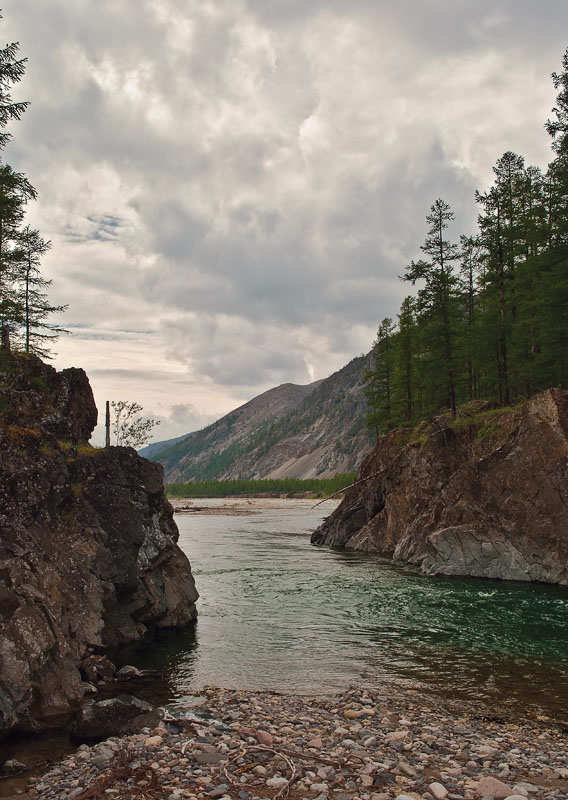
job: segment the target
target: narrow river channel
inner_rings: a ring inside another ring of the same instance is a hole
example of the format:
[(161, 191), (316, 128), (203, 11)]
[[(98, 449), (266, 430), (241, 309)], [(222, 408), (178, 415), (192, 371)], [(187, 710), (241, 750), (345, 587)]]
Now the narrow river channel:
[[(308, 535), (335, 506), (330, 502), (314, 509), (312, 500), (251, 501), (249, 516), (177, 514), (181, 546), (190, 558), (200, 594), (198, 623), (194, 633), (162, 634), (152, 643), (124, 654), (140, 666), (158, 668), (166, 674), (170, 702), (184, 704), (184, 695), (208, 684), (234, 688), (271, 689), (297, 693), (332, 692), (352, 684), (378, 686), (396, 683), (399, 687), (488, 700), (494, 708), (504, 704), (536, 706), (563, 716), (568, 703), (568, 592), (566, 588), (475, 579), (429, 578), (412, 569), (379, 557), (312, 547)], [(194, 505), (222, 505), (223, 501), (194, 501)]]

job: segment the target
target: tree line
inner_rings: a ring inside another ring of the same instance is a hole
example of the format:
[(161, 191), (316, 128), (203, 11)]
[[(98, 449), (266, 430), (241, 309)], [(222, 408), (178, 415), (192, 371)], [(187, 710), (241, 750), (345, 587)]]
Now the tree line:
[[(50, 342), (58, 337), (64, 330), (47, 322), (50, 315), (64, 311), (67, 306), (55, 306), (49, 302), (47, 294), (51, 281), (41, 276), (40, 267), (41, 259), (50, 248), (52, 243), (43, 239), (38, 231), (25, 224), (25, 215), (27, 204), (37, 198), (37, 192), (24, 174), (15, 170), (0, 157), (0, 348), (9, 352), (11, 345), (44, 356), (48, 355)], [(12, 101), (11, 88), (21, 80), (25, 72), (26, 58), (18, 58), (19, 43), (15, 42), (0, 49), (0, 152), (4, 149), (12, 137), (5, 129), (9, 122), (19, 120), (29, 105), (26, 101)]]
[(327, 497), (347, 487), (355, 481), (356, 473), (344, 473), (325, 479), (310, 478), (306, 479), (291, 478), (275, 479), (257, 479), (211, 480), (182, 483), (165, 483), (166, 494), (173, 497), (190, 498), (204, 498), (270, 494), (278, 495), (296, 495), (308, 493), (317, 497)]
[(552, 117), (544, 124), (552, 140), (553, 158), (546, 171), (525, 164), (524, 157), (508, 151), (494, 164), (494, 183), (488, 191), (474, 195), (479, 209), (477, 233), (452, 239), (447, 231), (455, 217), (447, 201), (436, 199), (426, 219), (428, 227), (421, 258), (408, 264), (401, 279), (419, 287), (417, 293), (403, 299), (396, 323), (388, 317), (381, 322), (370, 354), (365, 379), (369, 411), (368, 424), (377, 434), (430, 417), (444, 408), (455, 416), (457, 405), (482, 399), (503, 407), (515, 403), (548, 386), (567, 386), (568, 376), (568, 49), (563, 58), (562, 71), (551, 76), (558, 94)]

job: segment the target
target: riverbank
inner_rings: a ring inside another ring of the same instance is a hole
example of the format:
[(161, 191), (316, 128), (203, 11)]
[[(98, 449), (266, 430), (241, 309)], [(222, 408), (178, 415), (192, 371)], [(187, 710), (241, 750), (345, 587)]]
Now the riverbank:
[(194, 707), (178, 720), (165, 719), (158, 727), (135, 735), (80, 748), (28, 788), (28, 796), (45, 800), (90, 800), (94, 798), (177, 800), (184, 798), (247, 800), (308, 797), (314, 800), (392, 800), (473, 800), (484, 797), (530, 797), (536, 800), (560, 800), (568, 795), (568, 728), (543, 716), (523, 717), (506, 712), (489, 713), (487, 707), (461, 701), (450, 701), (396, 689), (379, 693), (355, 688), (334, 696), (307, 696), (210, 688), (187, 700)]
[(329, 513), (339, 505), (339, 500), (331, 498), (325, 500), (303, 497), (278, 497), (261, 496), (257, 497), (248, 497), (192, 498), (172, 497), (168, 498), (176, 514), (210, 515), (215, 516), (244, 516), (261, 513), (262, 511), (279, 510), (287, 509), (291, 504), (309, 501), (313, 508), (318, 504)]

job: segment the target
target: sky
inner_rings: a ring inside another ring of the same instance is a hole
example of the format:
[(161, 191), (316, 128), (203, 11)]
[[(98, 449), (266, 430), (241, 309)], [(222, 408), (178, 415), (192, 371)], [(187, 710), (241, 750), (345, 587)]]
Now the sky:
[[(102, 421), (105, 400), (137, 401), (160, 424), (154, 439), (168, 439), (200, 428), (265, 390), (285, 382), (304, 384), (326, 377), (369, 348), (382, 318), (395, 317), (409, 286), (398, 279), (409, 262), (419, 257), (430, 205), (440, 196), (450, 203), (457, 219), (450, 235), (473, 232), (477, 212), (473, 193), (491, 186), (493, 164), (508, 149), (523, 155), (527, 163), (545, 167), (552, 157), (545, 127), (556, 95), (550, 78), (568, 45), (568, 2), (561, 0), (250, 0), (3, 0), (2, 43), (18, 41), (28, 69), (12, 96), (32, 103), (21, 121), (10, 125), (13, 138), (2, 157), (35, 185), (40, 198), (29, 208), (27, 221), (53, 244), (43, 263), (44, 275), (53, 280), (50, 301), (70, 306), (60, 322), (72, 332), (57, 343), (52, 363), (59, 369), (81, 365), (89, 375)], [(101, 425), (92, 441), (102, 443)]]

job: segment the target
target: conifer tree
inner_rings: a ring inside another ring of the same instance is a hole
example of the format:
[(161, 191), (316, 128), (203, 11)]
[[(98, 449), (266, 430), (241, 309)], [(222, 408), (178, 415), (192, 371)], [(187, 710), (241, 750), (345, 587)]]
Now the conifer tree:
[(19, 291), (18, 299), (22, 312), (23, 345), (26, 352), (33, 352), (44, 357), (49, 355), (48, 344), (56, 340), (61, 333), (68, 333), (64, 328), (49, 324), (45, 321), (47, 317), (55, 313), (61, 313), (68, 309), (66, 305), (55, 306), (48, 302), (47, 290), (53, 282), (44, 278), (40, 272), (40, 260), (51, 247), (51, 242), (43, 240), (38, 230), (31, 229), (27, 224), (18, 234), (18, 251), (20, 255), (18, 274)]
[(363, 376), (367, 387), (366, 392), (369, 409), (367, 424), (377, 434), (390, 430), (393, 425), (392, 391), (393, 385), (394, 359), (393, 334), (395, 327), (390, 318), (385, 318), (379, 326), (376, 338), (370, 356), (370, 366)]
[(425, 217), (430, 226), (427, 237), (421, 249), (430, 259), (411, 262), (402, 279), (413, 283), (423, 280), (426, 284), (417, 294), (428, 342), (429, 356), (426, 368), (430, 371), (430, 405), (434, 408), (440, 395), (445, 398), (452, 414), (455, 415), (457, 386), (456, 381), (458, 308), (458, 283), (452, 263), (458, 259), (459, 251), (457, 245), (445, 238), (445, 232), (454, 217), (449, 205), (440, 198), (431, 206), (431, 213)]

